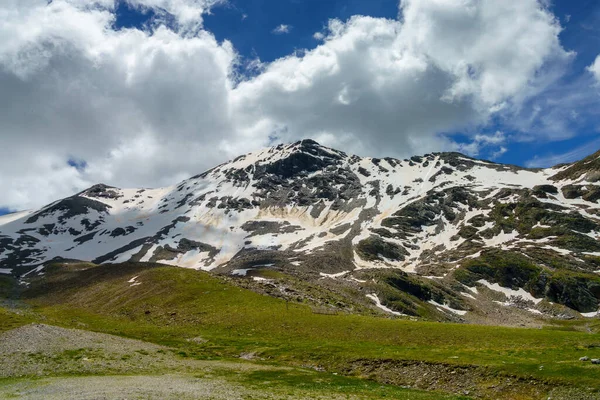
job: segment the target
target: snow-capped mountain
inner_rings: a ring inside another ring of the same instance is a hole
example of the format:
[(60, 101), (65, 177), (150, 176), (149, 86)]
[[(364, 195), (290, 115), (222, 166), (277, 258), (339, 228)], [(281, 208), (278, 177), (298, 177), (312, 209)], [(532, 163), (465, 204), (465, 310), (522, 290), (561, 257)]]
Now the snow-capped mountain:
[[(103, 263), (148, 261), (219, 272), (245, 274), (249, 269), (275, 267), (304, 275), (362, 283), (358, 276), (378, 270), (402, 271), (406, 281), (429, 282), (429, 301), (435, 309), (460, 315), (470, 309), (467, 303), (482, 287), (516, 298), (527, 300), (530, 311), (543, 299), (583, 312), (596, 313), (600, 296), (600, 152), (577, 163), (546, 169), (528, 169), (478, 160), (456, 153), (436, 153), (404, 160), (364, 158), (321, 146), (310, 139), (289, 145), (281, 145), (239, 157), (171, 187), (156, 189), (120, 189), (100, 184), (38, 210), (0, 216), (0, 273), (24, 276), (43, 269), (43, 264), (54, 259), (81, 260)], [(410, 309), (397, 303), (395, 309), (410, 314)], [(369, 293), (383, 309), (377, 294)], [(441, 295), (435, 289), (445, 282)], [(571, 274), (564, 280), (558, 272)]]

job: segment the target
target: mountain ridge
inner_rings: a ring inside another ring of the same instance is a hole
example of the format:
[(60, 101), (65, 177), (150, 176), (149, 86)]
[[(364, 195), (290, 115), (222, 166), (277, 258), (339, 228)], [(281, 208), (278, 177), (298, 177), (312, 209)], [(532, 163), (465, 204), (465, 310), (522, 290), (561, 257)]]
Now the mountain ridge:
[[(405, 159), (361, 157), (319, 145), (308, 139), (287, 145), (280, 145), (243, 155), (169, 187), (154, 189), (124, 189), (98, 184), (34, 211), (0, 217), (0, 271), (24, 278), (42, 272), (47, 262), (66, 259), (108, 263), (131, 261), (152, 262), (202, 269), (225, 275), (242, 276), (259, 290), (263, 290), (260, 271), (279, 270), (342, 291), (350, 287), (361, 294), (362, 301), (390, 314), (440, 315), (445, 319), (460, 320), (495, 305), (512, 313), (569, 317), (597, 314), (600, 297), (600, 213), (598, 205), (600, 198), (600, 151), (576, 163), (543, 169), (532, 169), (478, 160), (455, 152), (426, 154)], [(370, 287), (364, 284), (365, 276), (377, 283)], [(355, 294), (347, 303), (356, 304)]]

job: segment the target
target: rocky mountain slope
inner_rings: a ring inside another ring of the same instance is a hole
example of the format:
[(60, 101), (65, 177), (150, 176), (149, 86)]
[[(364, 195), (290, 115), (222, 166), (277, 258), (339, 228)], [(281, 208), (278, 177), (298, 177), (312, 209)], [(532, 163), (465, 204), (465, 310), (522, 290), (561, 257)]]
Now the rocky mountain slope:
[[(241, 284), (274, 295), (349, 310), (371, 308), (390, 315), (409, 315), (444, 320), (503, 323), (529, 323), (540, 317), (573, 318), (598, 316), (600, 292), (600, 152), (574, 164), (534, 170), (473, 159), (457, 153), (436, 153), (404, 160), (364, 158), (321, 146), (310, 139), (245, 155), (171, 187), (156, 189), (120, 189), (100, 184), (38, 210), (0, 216), (0, 273), (13, 275), (22, 279), (43, 273), (44, 265), (53, 260), (82, 260), (96, 263), (157, 262), (239, 277)], [(297, 278), (284, 283), (278, 282), (276, 272)]]

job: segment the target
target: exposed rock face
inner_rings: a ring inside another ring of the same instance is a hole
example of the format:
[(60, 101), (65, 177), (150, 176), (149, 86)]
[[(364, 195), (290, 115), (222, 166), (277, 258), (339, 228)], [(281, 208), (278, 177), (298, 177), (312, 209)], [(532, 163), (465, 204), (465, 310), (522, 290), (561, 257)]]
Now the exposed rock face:
[(156, 189), (120, 189), (100, 184), (36, 211), (0, 217), (0, 269), (21, 277), (56, 257), (107, 263), (127, 261), (155, 261), (192, 268), (200, 268), (221, 273), (254, 268), (276, 269), (325, 285), (322, 278), (334, 280), (336, 289), (349, 286), (363, 295), (375, 293), (392, 311), (460, 321), (468, 310), (472, 316), (483, 303), (525, 312), (565, 315), (575, 311), (592, 314), (597, 311), (600, 297), (600, 184), (600, 152), (574, 164), (542, 170), (534, 170), (473, 159), (457, 153), (439, 153), (416, 156), (408, 160), (363, 158), (321, 146), (310, 139), (245, 155), (171, 187)]

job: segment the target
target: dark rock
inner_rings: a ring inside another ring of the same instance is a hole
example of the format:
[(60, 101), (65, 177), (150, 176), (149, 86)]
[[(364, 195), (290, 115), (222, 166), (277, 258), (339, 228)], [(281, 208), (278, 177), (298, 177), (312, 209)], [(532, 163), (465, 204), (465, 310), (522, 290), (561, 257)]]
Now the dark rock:
[(405, 259), (405, 256), (409, 255), (408, 251), (402, 247), (393, 243), (387, 242), (377, 236), (371, 236), (370, 238), (360, 241), (356, 248), (358, 255), (363, 259), (369, 261), (379, 260), (383, 261), (382, 257), (395, 261), (401, 261)]
[(74, 196), (65, 199), (46, 207), (29, 217), (25, 222), (25, 224), (33, 224), (39, 219), (53, 214), (58, 212), (62, 213), (57, 218), (58, 222), (62, 223), (75, 216), (88, 214), (92, 210), (96, 211), (99, 213), (108, 213), (108, 211), (111, 207), (105, 204), (85, 197)]

